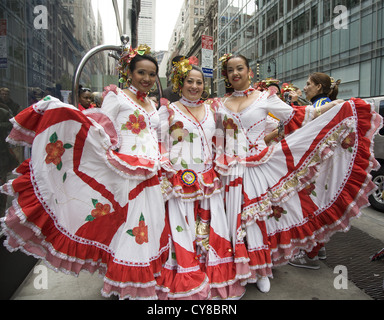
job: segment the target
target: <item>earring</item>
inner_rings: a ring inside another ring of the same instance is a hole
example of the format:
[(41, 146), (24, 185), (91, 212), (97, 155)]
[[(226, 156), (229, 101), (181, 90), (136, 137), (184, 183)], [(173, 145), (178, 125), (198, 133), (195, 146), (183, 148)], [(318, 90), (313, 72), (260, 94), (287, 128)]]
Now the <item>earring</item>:
[[(209, 94), (208, 91), (204, 90), (202, 94), (201, 100), (202, 99), (203, 100), (207, 100), (209, 98)], [(204, 95), (205, 93), (205, 97)]]

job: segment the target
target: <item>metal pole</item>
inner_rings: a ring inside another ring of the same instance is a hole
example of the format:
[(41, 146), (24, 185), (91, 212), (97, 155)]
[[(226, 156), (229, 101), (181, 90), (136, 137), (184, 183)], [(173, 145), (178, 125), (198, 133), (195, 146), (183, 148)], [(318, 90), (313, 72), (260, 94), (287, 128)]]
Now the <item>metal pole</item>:
[(121, 22), (119, 11), (117, 0), (112, 0), (115, 12), (116, 20), (119, 32), (120, 38), (123, 34), (123, 28)]
[(110, 50), (121, 52), (123, 50), (124, 46), (109, 45), (103, 45), (96, 47), (89, 51), (83, 58), (80, 62), (77, 68), (73, 79), (72, 94), (72, 100), (75, 107), (79, 106), (78, 105), (78, 95), (80, 76), (83, 70), (85, 65), (88, 61), (88, 60), (101, 51)]

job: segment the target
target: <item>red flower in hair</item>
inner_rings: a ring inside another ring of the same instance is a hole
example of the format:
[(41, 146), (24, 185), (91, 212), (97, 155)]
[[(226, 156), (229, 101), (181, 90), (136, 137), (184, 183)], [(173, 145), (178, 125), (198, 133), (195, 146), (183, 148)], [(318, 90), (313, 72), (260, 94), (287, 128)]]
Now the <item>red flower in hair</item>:
[(188, 59), (189, 60), (189, 64), (192, 65), (196, 65), (196, 67), (199, 63), (199, 61), (197, 57), (193, 56)]

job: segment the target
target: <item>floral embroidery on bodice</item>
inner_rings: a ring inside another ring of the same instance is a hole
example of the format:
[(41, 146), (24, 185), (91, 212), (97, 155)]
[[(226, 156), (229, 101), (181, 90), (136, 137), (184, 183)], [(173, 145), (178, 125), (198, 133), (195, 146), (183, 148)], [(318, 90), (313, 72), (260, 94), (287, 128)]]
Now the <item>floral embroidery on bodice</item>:
[(218, 113), (218, 127), (222, 127), (225, 141), (225, 154), (234, 157), (244, 158), (257, 155), (267, 148), (267, 146), (264, 140), (266, 133), (267, 119), (268, 113), (276, 114), (280, 119), (285, 120), (289, 119), (293, 111), (291, 107), (286, 104), (276, 96), (269, 97), (268, 91), (262, 93), (253, 103), (241, 111), (237, 113), (230, 111), (225, 105), (226, 99), (222, 100)]
[(160, 159), (160, 155), (158, 147), (157, 130), (159, 123), (159, 116), (154, 106), (152, 112), (148, 112), (143, 108), (132, 101), (122, 90), (118, 90), (118, 95), (110, 93), (106, 96), (102, 109), (107, 114), (108, 114), (115, 123), (120, 134), (120, 140), (119, 153), (127, 154), (154, 161), (158, 161)]
[[(174, 104), (170, 104), (161, 108), (159, 112), (162, 123), (162, 127), (160, 135), (168, 151), (168, 157), (175, 170), (180, 170), (191, 169), (197, 172), (201, 172), (211, 168), (213, 155), (212, 144), (212, 140), (215, 133), (215, 120), (209, 105), (205, 104), (205, 117), (199, 122), (184, 113)], [(165, 126), (163, 122), (167, 122)]]

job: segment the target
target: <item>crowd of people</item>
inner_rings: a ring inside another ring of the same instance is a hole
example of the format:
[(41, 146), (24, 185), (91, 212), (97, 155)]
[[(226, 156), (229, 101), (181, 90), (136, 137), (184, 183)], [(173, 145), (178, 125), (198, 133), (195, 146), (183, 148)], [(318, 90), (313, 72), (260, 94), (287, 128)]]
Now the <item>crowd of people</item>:
[(274, 268), (288, 263), (301, 267), (318, 268), (317, 259), (325, 258), (324, 245), (335, 232), (348, 230), (351, 219), (359, 216), (361, 207), (368, 203), (367, 197), (375, 187), (368, 172), (378, 167), (371, 148), (373, 137), (382, 124), (382, 119), (370, 105), (359, 99), (337, 100), (338, 82), (321, 73), (310, 74), (304, 90), (306, 98), (300, 96), (299, 88), (269, 79), (253, 85), (249, 63), (244, 56), (227, 53), (220, 60), (227, 94), (221, 98), (205, 99), (205, 80), (196, 58), (181, 57), (173, 63), (172, 94), (177, 98), (160, 100), (160, 109), (148, 94), (155, 83), (159, 68), (148, 47), (143, 46), (124, 50), (119, 62), (120, 82), (127, 86), (122, 90), (113, 84), (105, 88), (101, 108), (90, 108), (90, 89), (79, 89), (79, 102), (84, 109), (77, 110), (50, 96), (18, 114), (13, 120), (14, 126), (8, 138), (11, 142), (32, 146), (32, 156), (17, 168), (18, 177), (2, 186), (0, 191), (17, 198), (1, 223), (7, 238), (5, 244), (10, 251), (19, 250), (44, 260), (55, 269), (76, 275), (82, 270), (101, 273), (104, 277), (103, 296), (117, 295), (120, 299), (241, 299), (248, 283), (255, 284), (261, 292), (269, 292)]

